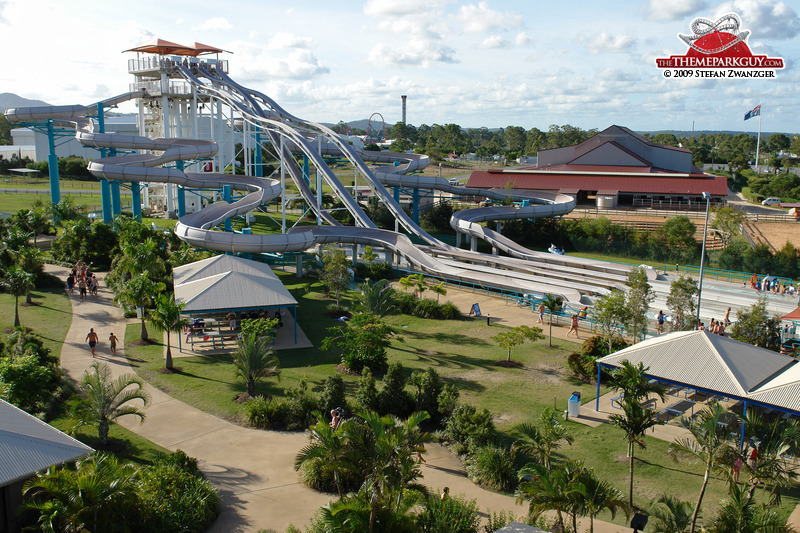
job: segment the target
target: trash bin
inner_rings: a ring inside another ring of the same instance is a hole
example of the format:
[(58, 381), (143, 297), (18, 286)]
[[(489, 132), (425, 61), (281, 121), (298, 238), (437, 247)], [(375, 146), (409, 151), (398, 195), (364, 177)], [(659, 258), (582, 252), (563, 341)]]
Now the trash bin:
[(581, 395), (579, 391), (574, 391), (568, 402), (568, 417), (578, 417), (580, 413), (580, 408), (581, 404), (580, 401)]

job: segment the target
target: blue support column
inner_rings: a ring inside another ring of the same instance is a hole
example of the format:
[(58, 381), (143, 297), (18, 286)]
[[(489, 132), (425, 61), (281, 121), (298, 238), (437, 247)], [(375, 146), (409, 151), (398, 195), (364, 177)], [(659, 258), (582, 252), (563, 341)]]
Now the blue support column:
[(415, 224), (419, 224), (419, 189), (414, 187), (412, 194), (413, 203), (412, 208), (412, 218)]
[(294, 343), (296, 346), (297, 342), (297, 307), (293, 306), (294, 326)]
[[(48, 158), (49, 176), (50, 180), (51, 200), (52, 204), (55, 205), (61, 201), (59, 176), (58, 167), (58, 158), (55, 151), (55, 145), (53, 123), (53, 119), (48, 119), (47, 124), (48, 145), (49, 151)], [(56, 222), (54, 215), (54, 222)]]
[[(101, 179), (101, 190), (102, 218), (104, 223), (109, 224), (112, 222), (114, 214), (113, 212), (112, 201), (111, 185), (109, 181), (105, 179)], [(97, 113), (98, 129), (99, 133), (105, 133), (104, 120), (104, 106), (102, 102), (97, 102)], [(107, 150), (104, 148), (100, 150), (100, 157), (103, 158), (107, 157)]]
[(746, 419), (747, 411), (747, 404), (748, 406), (746, 399), (743, 402), (743, 409), (742, 418), (743, 420), (741, 426), (740, 449), (741, 450), (743, 449), (745, 441), (745, 425), (744, 420)]
[(303, 175), (302, 173), (304, 182), (305, 181), (306, 185), (308, 185), (310, 181), (310, 171), (309, 162), (308, 158), (306, 154), (303, 154)]
[(254, 160), (255, 164), (255, 177), (264, 177), (262, 154), (261, 140), (260, 133), (260, 128), (257, 124), (255, 127), (255, 156)]
[(400, 199), (400, 191), (399, 187), (393, 187), (393, 197), (395, 201), (395, 202), (399, 203)]
[(121, 204), (120, 187), (119, 182), (115, 181), (110, 182), (111, 193), (112, 207), (112, 211), (114, 216), (121, 214)]
[(140, 183), (135, 181), (131, 183), (132, 210), (134, 219), (140, 222), (142, 221), (141, 199), (140, 190)]
[(111, 202), (111, 190), (109, 181), (105, 179), (101, 179), (101, 188), (102, 210), (103, 223), (109, 224), (112, 222), (113, 218)]
[[(228, 203), (231, 203), (232, 199), (232, 190), (230, 185), (223, 185), (223, 200)], [(231, 231), (232, 229), (230, 217), (224, 220), (224, 227), (225, 231)]]
[(602, 365), (598, 364), (597, 379), (596, 401), (596, 412), (600, 412), (599, 411), (600, 386), (601, 374)]
[[(185, 188), (179, 184), (177, 188), (178, 216), (179, 218), (184, 216), (186, 213)], [(177, 161), (176, 166), (181, 172), (184, 168), (184, 161)]]

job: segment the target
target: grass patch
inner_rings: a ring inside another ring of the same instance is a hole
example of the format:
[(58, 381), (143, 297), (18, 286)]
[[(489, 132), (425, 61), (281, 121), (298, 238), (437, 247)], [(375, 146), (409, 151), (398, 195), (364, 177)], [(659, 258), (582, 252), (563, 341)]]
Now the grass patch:
[[(140, 464), (151, 464), (161, 455), (170, 453), (170, 451), (144, 438), (116, 423), (111, 423), (109, 431), (109, 447), (119, 459)], [(48, 420), (49, 424), (64, 432), (69, 434), (76, 425), (76, 421), (67, 414), (70, 406), (77, 402), (77, 395), (59, 405), (55, 412), (52, 419)], [(72, 436), (85, 444), (94, 447), (98, 444), (98, 431), (96, 427), (82, 426)]]
[[(49, 291), (40, 291), (34, 290), (32, 294), (33, 305), (24, 304), (25, 298), (20, 298), (19, 311), (21, 326), (32, 329), (43, 340), (45, 347), (50, 349), (51, 353), (60, 355), (64, 340), (71, 325), (72, 309), (69, 297), (62, 288)], [(3, 331), (8, 330), (14, 326), (14, 297), (6, 293), (0, 293), (0, 325)]]
[[(394, 340), (388, 354), (390, 362), (400, 361), (409, 372), (434, 366), (444, 380), (459, 384), (462, 402), (490, 409), (504, 444), (511, 444), (510, 428), (521, 422), (535, 422), (540, 412), (547, 407), (563, 411), (572, 392), (580, 391), (584, 402), (595, 398), (596, 388), (576, 380), (567, 369), (566, 356), (579, 347), (576, 343), (555, 339), (553, 348), (548, 348), (546, 340), (516, 347), (511, 359), (522, 364), (522, 369), (499, 368), (493, 362), (505, 359), (506, 351), (491, 340), (504, 326), (487, 326), (483, 320), (467, 319), (441, 321), (421, 319), (404, 315), (391, 315), (385, 319), (397, 329), (403, 341)], [(163, 365), (163, 347), (160, 343), (149, 346), (131, 346), (131, 341), (138, 337), (139, 325), (133, 324), (126, 333), (127, 353), (137, 372), (150, 382), (181, 400), (224, 418), (242, 423), (245, 417), (243, 407), (232, 401), (233, 395), (245, 391), (245, 385), (234, 377), (230, 356), (184, 357), (174, 359), (182, 372), (170, 375), (157, 372)], [(648, 449), (637, 452), (635, 479), (635, 504), (647, 508), (649, 500), (665, 491), (692, 502), (696, 499), (702, 479), (702, 466), (694, 462), (675, 462), (666, 455), (668, 443), (648, 437)], [(560, 449), (557, 460), (582, 459), (599, 474), (627, 494), (628, 471), (624, 433), (608, 424), (594, 428), (569, 421), (568, 425), (576, 444)], [(297, 385), (304, 378), (317, 393), (323, 380), (335, 372), (340, 359), (336, 353), (311, 348), (278, 351), (282, 371), (281, 380), (266, 379), (257, 386), (260, 393), (281, 397), (283, 389)], [(320, 287), (283, 272), (275, 272), (299, 302), (297, 320), (315, 346), (319, 346), (327, 328), (337, 323), (325, 314), (330, 300), (324, 299)], [(725, 483), (715, 477), (709, 486), (704, 502), (704, 513), (711, 521), (727, 491)], [(797, 503), (800, 492), (794, 490), (784, 498), (778, 513), (787, 517)], [(355, 393), (357, 377), (343, 376), (350, 398)], [(624, 525), (625, 519), (622, 513), (613, 522)], [(159, 332), (151, 329), (151, 337), (161, 339)], [(609, 515), (598, 517), (610, 521)]]
[[(15, 213), (22, 209), (33, 209), (37, 199), (48, 205), (50, 204), (50, 194), (3, 193), (0, 197), (0, 212)], [(102, 198), (98, 191), (97, 193), (75, 195), (62, 192), (61, 199), (69, 197), (77, 206), (81, 206), (91, 211), (101, 209), (102, 202)], [(123, 209), (129, 208), (130, 202), (130, 196), (122, 195)]]

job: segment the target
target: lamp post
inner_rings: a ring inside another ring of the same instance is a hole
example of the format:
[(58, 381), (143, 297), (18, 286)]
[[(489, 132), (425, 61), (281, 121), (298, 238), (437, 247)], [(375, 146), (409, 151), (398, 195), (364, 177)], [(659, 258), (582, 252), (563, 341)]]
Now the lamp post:
[(709, 216), (711, 195), (707, 192), (703, 192), (702, 195), (706, 202), (706, 210), (701, 254), (700, 271), (700, 277), (699, 281), (697, 305), (696, 328), (699, 328), (700, 320), (700, 310), (704, 270), (704, 261), (706, 246), (707, 231)]

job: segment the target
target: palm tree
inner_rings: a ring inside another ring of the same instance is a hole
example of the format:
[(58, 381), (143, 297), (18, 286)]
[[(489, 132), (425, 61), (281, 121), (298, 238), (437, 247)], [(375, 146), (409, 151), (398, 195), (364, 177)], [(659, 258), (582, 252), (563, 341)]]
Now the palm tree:
[[(148, 276), (147, 272), (141, 272), (133, 277), (115, 294), (115, 302), (124, 303), (132, 307), (141, 308), (149, 305), (154, 297), (161, 293), (166, 287), (164, 283), (158, 282), (153, 282)], [(141, 313), (141, 333), (140, 338), (144, 341), (148, 341), (148, 334), (145, 322), (145, 313)]]
[(520, 451), (526, 454), (536, 456), (540, 464), (548, 468), (551, 468), (551, 456), (554, 450), (560, 447), (560, 441), (564, 441), (571, 445), (575, 439), (567, 431), (560, 418), (552, 409), (545, 409), (540, 416), (540, 422), (538, 426), (528, 423), (519, 424), (513, 428), (512, 433), (516, 438), (511, 448), (514, 455)]
[(557, 312), (561, 310), (563, 303), (563, 298), (549, 293), (547, 293), (542, 301), (542, 303), (549, 314), (549, 347), (552, 347), (552, 325), (553, 315)]
[(415, 412), (404, 421), (392, 416), (382, 417), (376, 413), (369, 411), (358, 415), (364, 423), (348, 420), (342, 426), (347, 443), (345, 459), (361, 470), (364, 481), (360, 493), (367, 499), (370, 509), (368, 527), (368, 532), (373, 533), (376, 519), (383, 510), (389, 510), (393, 515), (404, 509), (405, 505), (414, 494), (424, 494), (427, 490), (416, 481), (421, 477), (420, 467), (415, 458), (416, 452), (420, 451), (422, 446), (433, 438), (427, 433), (419, 430), (419, 424), (430, 417), (427, 412)]
[[(143, 388), (144, 382), (136, 375), (131, 373), (112, 378), (111, 371), (107, 364), (95, 361), (84, 373), (80, 386), (87, 397), (77, 408), (72, 415), (78, 422), (73, 431), (84, 425), (97, 425), (99, 434), (100, 445), (107, 445), (110, 423), (125, 415), (133, 415), (139, 417), (142, 421), (146, 418), (142, 410), (150, 404), (150, 396)], [(142, 400), (142, 406), (131, 404), (136, 400)]]
[(407, 292), (409, 288), (413, 287), (415, 285), (415, 281), (412, 276), (407, 276), (399, 279), (398, 282), (403, 288), (405, 293), (406, 292)]
[(380, 317), (384, 316), (392, 310), (394, 303), (394, 290), (389, 284), (388, 280), (380, 280), (372, 284), (368, 278), (359, 288), (360, 292), (356, 297), (358, 304), (367, 312)]
[(36, 248), (25, 246), (15, 251), (11, 251), (12, 255), (16, 261), (24, 270), (32, 275), (31, 285), (26, 292), (26, 303), (32, 304), (32, 295), (31, 290), (35, 283), (38, 276), (43, 270), (42, 251)]
[[(617, 510), (622, 510), (629, 516), (628, 509), (624, 499), (623, 493), (604, 480), (598, 479), (593, 470), (583, 468), (578, 477), (578, 485), (576, 489), (576, 495), (583, 511), (589, 516), (590, 522), (589, 532), (593, 533), (593, 525), (594, 517), (604, 509), (610, 511), (613, 520)], [(577, 527), (573, 529), (577, 532)]]
[(529, 501), (529, 514), (531, 518), (536, 519), (546, 511), (555, 510), (557, 517), (557, 531), (564, 531), (564, 525), (563, 512), (568, 512), (575, 501), (573, 494), (576, 488), (576, 476), (578, 470), (574, 461), (555, 468), (551, 468), (535, 463), (529, 463), (519, 470), (519, 476), (521, 481), (517, 488), (516, 497), (517, 503)]
[(4, 277), (0, 280), (0, 284), (10, 292), (14, 296), (15, 302), (15, 310), (14, 327), (20, 327), (20, 322), (18, 304), (19, 298), (24, 295), (33, 287), (34, 281), (34, 274), (25, 270), (21, 265), (14, 265), (7, 269)]
[(441, 296), (447, 296), (447, 290), (445, 287), (445, 281), (441, 281), (440, 283), (431, 285), (430, 290), (437, 294), (437, 302), (439, 302)]
[(798, 474), (793, 464), (792, 455), (796, 455), (800, 447), (800, 425), (794, 420), (789, 421), (781, 419), (777, 419), (771, 422), (766, 422), (759, 414), (749, 412), (742, 421), (745, 425), (745, 433), (754, 439), (756, 456), (746, 463), (750, 474), (750, 480), (747, 495), (747, 503), (752, 502), (757, 485), (762, 482), (769, 490), (772, 503), (779, 504), (781, 499), (781, 492), (792, 484), (797, 478)]
[(649, 517), (649, 525), (652, 530), (662, 533), (684, 533), (691, 524), (693, 514), (693, 507), (690, 502), (680, 500), (673, 496), (662, 494), (659, 498), (652, 503), (648, 511)]
[(758, 505), (749, 497), (745, 486), (735, 484), (730, 487), (728, 498), (723, 501), (719, 514), (714, 523), (713, 531), (721, 533), (759, 533), (763, 532), (786, 533), (795, 530), (787, 526), (786, 519), (782, 519), (767, 505)]
[(411, 276), (412, 280), (414, 283), (414, 287), (416, 291), (419, 298), (422, 298), (422, 295), (427, 288), (427, 284), (422, 273), (418, 273), (418, 274)]
[(625, 397), (620, 403), (624, 414), (615, 414), (608, 417), (611, 423), (624, 431), (628, 442), (629, 472), (629, 505), (633, 509), (633, 487), (634, 465), (634, 450), (636, 445), (643, 450), (647, 447), (644, 438), (645, 432), (656, 425), (664, 424), (657, 417), (657, 413), (653, 410), (642, 407), (638, 401)]
[(65, 531), (73, 532), (86, 531), (113, 531), (120, 522), (136, 515), (138, 498), (136, 494), (138, 470), (132, 463), (120, 464), (114, 455), (95, 453), (77, 463), (74, 470), (68, 467), (51, 467), (25, 483), (23, 493), (26, 498), (25, 507), (40, 512), (39, 525), (42, 531), (50, 533)]
[(176, 333), (180, 334), (190, 321), (180, 315), (186, 303), (177, 304), (172, 293), (161, 293), (156, 299), (156, 308), (149, 311), (150, 322), (166, 333), (166, 341), (167, 345), (165, 365), (166, 369), (173, 370), (173, 361), (171, 351), (170, 333)]
[(650, 367), (645, 367), (641, 361), (636, 366), (624, 359), (620, 367), (614, 369), (611, 373), (611, 377), (610, 384), (614, 389), (623, 393), (624, 398), (629, 398), (633, 401), (639, 402), (647, 398), (652, 394), (657, 395), (662, 401), (665, 399), (666, 391), (664, 387), (660, 383), (650, 380), (646, 374)]
[(256, 380), (261, 377), (280, 376), (279, 361), (270, 347), (270, 338), (265, 336), (259, 337), (254, 333), (240, 335), (237, 351), (233, 354), (233, 362), (236, 375), (246, 381), (248, 394), (253, 398), (256, 394)]
[(730, 433), (726, 424), (721, 424), (721, 419), (725, 417), (728, 411), (717, 403), (707, 407), (697, 415), (696, 419), (689, 419), (684, 417), (681, 421), (681, 426), (689, 430), (692, 438), (683, 437), (676, 440), (669, 448), (670, 453), (682, 452), (693, 456), (703, 462), (705, 469), (702, 486), (691, 518), (690, 533), (694, 533), (703, 498), (712, 472), (717, 466), (720, 458), (730, 445)]
[(341, 425), (336, 428), (332, 428), (329, 422), (318, 411), (313, 414), (317, 419), (317, 423), (309, 428), (310, 434), (310, 443), (300, 450), (295, 459), (294, 469), (298, 471), (319, 469), (319, 475), (315, 478), (322, 485), (311, 487), (320, 490), (329, 490), (324, 484), (328, 475), (332, 478), (334, 487), (340, 498), (352, 488), (354, 478), (360, 473), (360, 469), (354, 469), (345, 459), (345, 445), (344, 432)]

